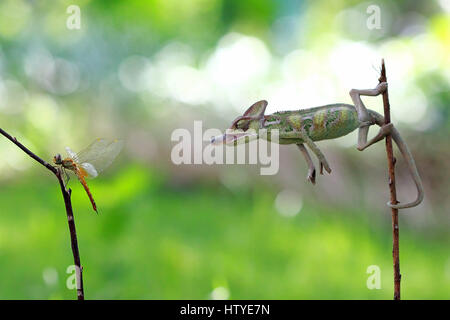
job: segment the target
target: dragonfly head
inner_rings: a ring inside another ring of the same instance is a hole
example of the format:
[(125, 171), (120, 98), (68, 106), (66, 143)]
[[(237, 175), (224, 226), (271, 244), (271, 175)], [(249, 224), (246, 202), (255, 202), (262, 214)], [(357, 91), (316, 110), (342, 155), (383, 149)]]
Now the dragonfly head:
[(57, 165), (61, 165), (62, 163), (62, 158), (60, 154), (58, 154), (53, 157), (53, 162)]

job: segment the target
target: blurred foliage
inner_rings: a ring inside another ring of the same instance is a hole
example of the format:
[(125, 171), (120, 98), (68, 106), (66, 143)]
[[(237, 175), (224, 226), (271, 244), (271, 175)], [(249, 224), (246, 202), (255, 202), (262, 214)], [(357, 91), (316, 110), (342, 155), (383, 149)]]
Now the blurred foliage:
[[(98, 216), (93, 213), (80, 187), (74, 186), (74, 208), (88, 298), (107, 299), (127, 298), (134, 299), (209, 299), (213, 289), (219, 286), (226, 288), (232, 299), (299, 299), (390, 299), (392, 295), (392, 272), (390, 223), (388, 219), (380, 226), (374, 227), (357, 211), (305, 205), (301, 215), (289, 218), (278, 215), (273, 205), (274, 195), (259, 187), (237, 195), (221, 188), (202, 186), (187, 190), (174, 189), (164, 183), (165, 178), (140, 166), (132, 167), (94, 186), (101, 212)], [(66, 289), (67, 267), (72, 258), (63, 204), (60, 200), (58, 187), (48, 178), (39, 185), (39, 193), (28, 183), (16, 183), (0, 194), (0, 200), (6, 213), (0, 216), (0, 266), (3, 271), (0, 275), (0, 298), (71, 299), (76, 293)], [(406, 299), (448, 299), (450, 282), (447, 252), (441, 245), (441, 238), (434, 236), (423, 237), (401, 229), (401, 253), (403, 288), (402, 296)], [(381, 290), (368, 290), (366, 268), (371, 265), (378, 265), (381, 269)]]
[[(450, 265), (449, 211), (450, 151), (448, 140), (450, 128), (450, 7), (447, 1), (326, 1), (224, 0), (76, 1), (81, 9), (81, 29), (72, 31), (66, 27), (68, 0), (55, 1), (0, 0), (0, 126), (47, 160), (67, 145), (78, 151), (97, 137), (124, 137), (127, 147), (106, 175), (90, 183), (101, 213), (95, 217), (81, 188), (73, 179), (71, 183), (87, 298), (214, 299), (215, 288), (225, 288), (231, 299), (264, 298), (347, 298), (390, 299), (392, 295), (391, 229), (387, 206), (386, 160), (382, 143), (361, 153), (355, 150), (356, 134), (320, 144), (333, 169), (333, 175), (320, 177), (314, 188), (305, 182), (306, 166), (296, 148), (281, 148), (279, 175), (261, 178), (254, 166), (173, 165), (170, 160), (171, 134), (176, 127), (192, 130), (194, 120), (203, 120), (203, 128), (224, 128), (258, 98), (269, 100), (268, 112), (340, 102), (351, 102), (347, 92), (352, 88), (370, 88), (376, 84), (381, 56), (386, 59), (393, 119), (413, 152), (425, 185), (426, 198), (422, 206), (400, 213), (402, 291), (403, 298), (449, 299)], [(53, 177), (5, 139), (0, 139), (0, 288), (0, 298), (73, 298), (75, 293), (65, 288), (66, 269), (72, 260), (63, 203)], [(402, 161), (398, 161), (398, 189), (400, 199), (412, 199), (415, 192)], [(367, 266), (375, 264), (382, 269), (382, 290), (367, 290)], [(366, 25), (368, 5), (381, 7), (381, 29), (369, 30)], [(368, 107), (381, 111), (381, 99), (367, 98)]]

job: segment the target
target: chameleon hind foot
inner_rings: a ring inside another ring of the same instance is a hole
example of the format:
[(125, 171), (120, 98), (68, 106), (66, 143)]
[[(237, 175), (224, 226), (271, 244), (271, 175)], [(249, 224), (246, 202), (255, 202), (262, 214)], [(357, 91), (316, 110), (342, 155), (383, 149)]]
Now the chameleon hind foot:
[(365, 143), (358, 143), (357, 149), (360, 151), (362, 151), (373, 144), (381, 140), (385, 137), (390, 134), (393, 128), (393, 124), (392, 123), (388, 123), (381, 126), (379, 131), (375, 137), (374, 137), (369, 141)]
[(387, 82), (382, 82), (380, 83), (379, 83), (375, 89), (378, 93), (379, 94), (383, 93), (387, 90), (388, 86)]

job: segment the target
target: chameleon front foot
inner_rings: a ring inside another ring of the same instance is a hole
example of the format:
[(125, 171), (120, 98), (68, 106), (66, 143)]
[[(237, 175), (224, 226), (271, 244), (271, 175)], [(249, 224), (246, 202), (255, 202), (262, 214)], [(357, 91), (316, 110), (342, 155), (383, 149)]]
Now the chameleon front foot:
[(323, 175), (323, 170), (325, 167), (325, 172), (326, 170), (329, 174), (331, 173), (331, 169), (326, 160), (322, 161), (320, 161), (320, 174)]
[(314, 186), (315, 182), (316, 174), (316, 170), (313, 166), (312, 168), (309, 168), (307, 176), (307, 180), (313, 184)]
[[(316, 182), (316, 170), (314, 166), (310, 166), (308, 170), (307, 179), (310, 183), (311, 182), (314, 186)], [(320, 162), (320, 174), (323, 175), (323, 170), (325, 167), (325, 170), (329, 173), (331, 173), (331, 169), (326, 161), (324, 162)]]

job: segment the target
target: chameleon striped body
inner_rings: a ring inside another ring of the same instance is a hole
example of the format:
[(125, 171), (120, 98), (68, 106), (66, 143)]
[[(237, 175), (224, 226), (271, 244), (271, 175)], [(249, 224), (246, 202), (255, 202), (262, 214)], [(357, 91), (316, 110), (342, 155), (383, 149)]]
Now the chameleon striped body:
[(307, 134), (313, 141), (317, 141), (336, 138), (344, 136), (358, 128), (360, 124), (356, 110), (353, 105), (345, 104), (333, 104), (302, 110), (278, 112), (270, 115), (264, 116), (264, 120), (263, 128), (268, 131), (275, 129), (279, 129), (279, 144), (285, 144), (304, 143), (303, 139), (299, 135), (299, 131)]

